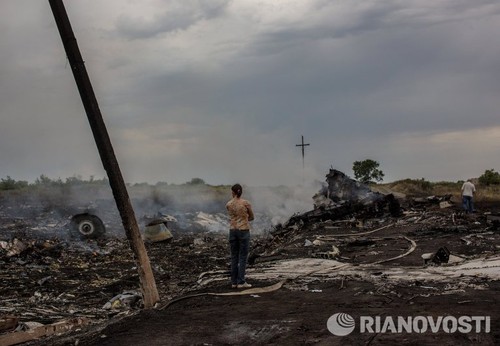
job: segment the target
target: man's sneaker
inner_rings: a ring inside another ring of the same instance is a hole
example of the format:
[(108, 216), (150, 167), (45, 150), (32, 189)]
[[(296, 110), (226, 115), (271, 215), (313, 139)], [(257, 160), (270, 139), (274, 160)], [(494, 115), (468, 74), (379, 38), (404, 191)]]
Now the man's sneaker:
[(239, 287), (238, 286), (237, 284), (233, 284), (232, 283), (231, 288), (235, 289)]
[(252, 286), (252, 285), (246, 282), (242, 284), (238, 284), (237, 287), (238, 288), (251, 288)]

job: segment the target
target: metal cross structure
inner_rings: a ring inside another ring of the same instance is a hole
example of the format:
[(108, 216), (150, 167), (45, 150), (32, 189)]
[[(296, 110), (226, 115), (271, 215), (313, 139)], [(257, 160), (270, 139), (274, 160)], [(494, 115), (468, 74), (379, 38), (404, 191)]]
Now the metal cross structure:
[(297, 144), (296, 146), (301, 147), (302, 153), (302, 157), (303, 169), (305, 168), (304, 159), (305, 155), (305, 151), (304, 147), (307, 146), (311, 145), (308, 143), (305, 144), (304, 141), (304, 136), (301, 136), (301, 144)]

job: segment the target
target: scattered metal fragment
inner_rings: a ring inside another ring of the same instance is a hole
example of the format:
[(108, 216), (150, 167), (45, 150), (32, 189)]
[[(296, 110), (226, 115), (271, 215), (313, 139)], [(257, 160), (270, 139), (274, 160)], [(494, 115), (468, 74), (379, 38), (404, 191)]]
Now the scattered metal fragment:
[(126, 291), (121, 294), (117, 295), (107, 302), (102, 308), (108, 310), (115, 309), (130, 308), (138, 304), (141, 299), (142, 301), (142, 293), (135, 291)]
[(144, 240), (152, 242), (160, 242), (168, 240), (172, 240), (173, 236), (171, 232), (167, 227), (167, 221), (161, 219), (157, 219), (159, 220), (154, 220), (147, 224), (144, 231)]
[(448, 263), (450, 256), (450, 252), (446, 246), (443, 246), (438, 249), (432, 258), (431, 261), (435, 263), (435, 264)]

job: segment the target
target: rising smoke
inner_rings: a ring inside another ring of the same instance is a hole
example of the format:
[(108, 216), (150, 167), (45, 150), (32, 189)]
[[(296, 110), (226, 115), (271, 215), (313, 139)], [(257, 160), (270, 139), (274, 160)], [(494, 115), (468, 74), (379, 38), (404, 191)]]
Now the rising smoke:
[[(10, 228), (2, 230), (2, 238), (7, 239), (20, 232), (24, 234), (28, 233), (32, 236), (55, 237), (62, 239), (69, 239), (69, 225), (72, 215), (89, 212), (98, 216), (104, 222), (108, 236), (124, 237), (125, 235), (119, 214), (108, 184), (55, 185), (40, 188), (2, 193), (0, 200), (0, 216)], [(231, 199), (230, 186), (211, 186), (203, 184), (161, 185), (136, 184), (128, 186), (129, 194), (141, 231), (152, 218), (171, 215), (178, 220), (178, 228), (187, 231), (227, 232), (229, 225), (225, 204)], [(256, 216), (252, 226), (255, 233), (263, 233), (270, 230), (279, 223), (283, 223), (293, 215), (313, 209), (312, 197), (320, 188), (322, 183), (316, 182), (293, 187), (284, 186), (270, 187), (245, 187), (243, 197), (251, 202)]]

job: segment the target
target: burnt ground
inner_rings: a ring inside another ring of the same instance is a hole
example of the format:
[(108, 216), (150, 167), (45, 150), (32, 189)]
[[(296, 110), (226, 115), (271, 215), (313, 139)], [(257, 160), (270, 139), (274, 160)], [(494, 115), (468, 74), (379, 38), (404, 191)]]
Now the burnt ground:
[[(283, 281), (283, 287), (271, 292), (234, 296), (219, 296), (206, 294), (234, 292), (228, 285), (229, 254), (225, 234), (209, 233), (178, 234), (172, 242), (147, 244), (161, 300), (156, 310), (141, 310), (140, 302), (104, 310), (104, 305), (113, 297), (129, 290), (138, 291), (138, 275), (127, 241), (119, 238), (109, 238), (96, 241), (73, 242), (56, 238), (46, 239), (24, 220), (24, 226), (13, 231), (14, 221), (5, 216), (1, 221), (10, 242), (17, 236), (26, 246), (22, 252), (10, 256), (0, 251), (0, 295), (2, 299), (0, 315), (16, 316), (21, 323), (31, 321), (48, 324), (74, 317), (86, 317), (91, 323), (74, 332), (24, 343), (28, 345), (213, 345), (252, 344), (298, 345), (307, 344), (327, 345), (346, 344), (365, 345), (400, 344), (409, 345), (432, 344), (456, 345), (469, 344), (494, 345), (500, 343), (499, 308), (499, 278), (500, 232), (486, 221), (484, 211), (495, 210), (496, 205), (478, 205), (478, 214), (463, 215), (456, 206), (444, 209), (431, 205), (406, 210), (405, 214), (397, 218), (386, 215), (360, 218), (357, 214), (346, 215), (340, 219), (285, 225), (280, 231), (263, 238), (254, 237), (252, 261), (248, 271), (248, 280), (256, 287), (265, 287)], [(360, 316), (434, 316), (491, 316), (491, 332), (447, 333), (442, 329), (435, 333), (361, 333), (357, 327), (349, 336), (336, 336), (329, 332), (326, 322), (330, 316), (340, 312), (350, 314), (358, 323)], [(423, 266), (422, 253), (435, 253), (442, 245), (447, 247), (456, 263)], [(412, 241), (417, 245), (411, 253)]]

